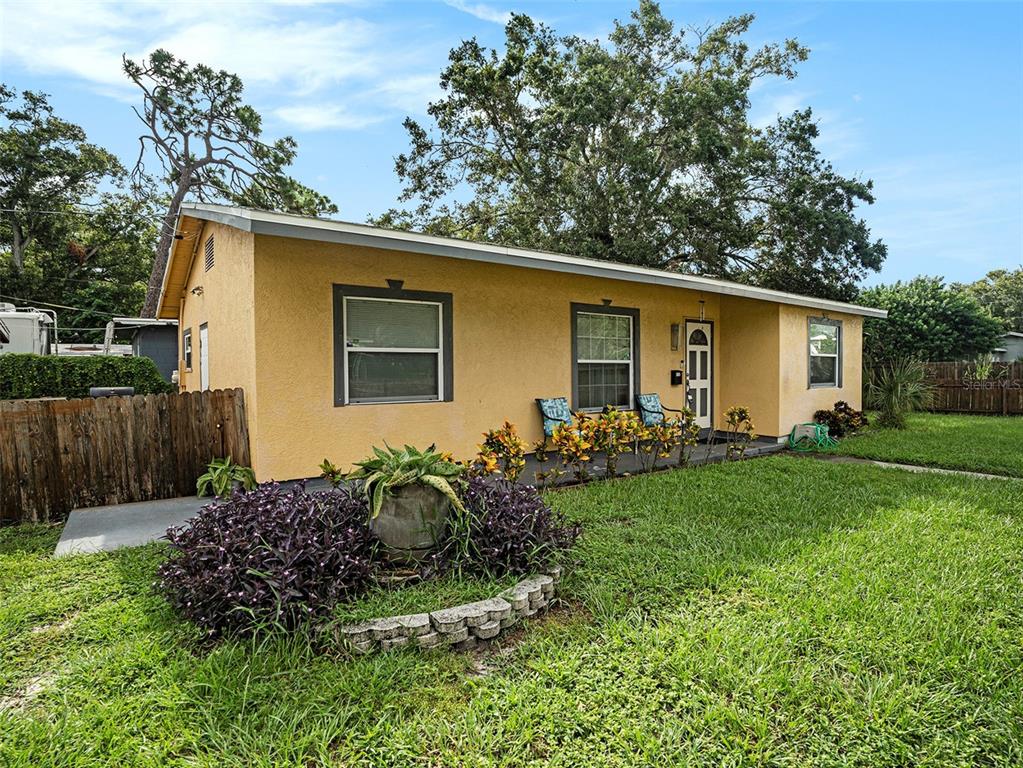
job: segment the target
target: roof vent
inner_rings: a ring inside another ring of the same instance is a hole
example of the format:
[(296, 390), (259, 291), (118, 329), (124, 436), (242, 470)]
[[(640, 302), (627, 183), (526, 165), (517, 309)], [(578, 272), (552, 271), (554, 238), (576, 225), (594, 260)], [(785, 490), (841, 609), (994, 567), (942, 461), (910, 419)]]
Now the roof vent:
[(205, 247), (205, 272), (211, 270), (214, 265), (214, 236), (212, 235), (206, 240)]

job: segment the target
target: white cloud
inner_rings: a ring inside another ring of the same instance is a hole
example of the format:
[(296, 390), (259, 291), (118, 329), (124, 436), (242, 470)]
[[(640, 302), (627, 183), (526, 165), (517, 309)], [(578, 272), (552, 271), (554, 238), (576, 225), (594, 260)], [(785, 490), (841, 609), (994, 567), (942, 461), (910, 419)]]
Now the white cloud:
[(812, 94), (800, 91), (785, 91), (768, 97), (763, 105), (751, 119), (753, 126), (762, 129), (774, 124), (779, 116), (787, 116), (796, 110), (805, 108), (808, 104)]
[(889, 247), (890, 257), (885, 269), (889, 279), (909, 276), (921, 270), (920, 263), (926, 263), (925, 272), (960, 279), (1008, 264), (1014, 248), (1006, 235), (1017, 226), (1020, 201), (1019, 177), (1012, 168), (998, 168), (980, 165), (977, 158), (952, 155), (908, 157), (896, 163), (869, 169), (866, 175), (874, 179), (877, 204), (862, 210), (874, 234), (883, 238)]
[(383, 83), (374, 90), (373, 95), (389, 106), (405, 112), (423, 113), (430, 102), (439, 100), (445, 94), (439, 84), (440, 79), (438, 74), (429, 75), (413, 75), (391, 79)]
[(358, 130), (382, 121), (387, 117), (381, 114), (374, 115), (351, 113), (344, 106), (333, 104), (305, 104), (281, 107), (274, 110), (275, 116), (298, 129), (305, 131), (315, 131), (331, 129)]
[(232, 3), (229, 7), (229, 19), (212, 20), (207, 3), (117, 3), (8, 3), (4, 14), (17, 15), (18, 23), (3, 23), (0, 55), (31, 72), (71, 75), (93, 84), (128, 90), (129, 86), (120, 68), (123, 52), (136, 59), (161, 47), (190, 62), (201, 62), (239, 74), (247, 84), (287, 84), (304, 94), (351, 77), (369, 77), (379, 65), (375, 27), (355, 17), (322, 24), (314, 21), (292, 21), (279, 15), (277, 3)]
[(483, 3), (474, 3), (463, 0), (444, 0), (445, 3), (451, 7), (471, 15), (481, 20), (501, 24), (505, 24), (511, 19), (511, 12), (507, 11), (501, 11)]
[(16, 2), (0, 0), (0, 71), (15, 66), (31, 74), (71, 77), (103, 96), (134, 102), (138, 94), (122, 72), (122, 54), (138, 60), (160, 47), (191, 63), (201, 63), (238, 74), (246, 86), (246, 99), (296, 130), (358, 130), (403, 112), (423, 112), (428, 101), (440, 95), (436, 75), (423, 75), (424, 62), (443, 55), (430, 43), (395, 48), (394, 33), (336, 6), (311, 0), (277, 0), (273, 2), (236, 2), (223, 5), (214, 19), (209, 3), (191, 2), (169, 3), (146, 0), (131, 2)]

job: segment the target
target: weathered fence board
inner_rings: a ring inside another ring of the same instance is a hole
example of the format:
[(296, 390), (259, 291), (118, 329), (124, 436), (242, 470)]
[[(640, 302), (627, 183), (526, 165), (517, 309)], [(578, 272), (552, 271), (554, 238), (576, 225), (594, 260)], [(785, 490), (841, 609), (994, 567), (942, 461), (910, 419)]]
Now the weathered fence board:
[[(979, 365), (974, 362), (938, 362), (924, 364), (927, 378), (933, 389), (932, 400), (927, 410), (938, 412), (963, 413), (998, 415), (1023, 415), (1023, 363), (992, 362), (988, 365)], [(864, 378), (865, 382), (871, 373), (867, 369)]]
[(1007, 415), (1023, 415), (1023, 385), (1019, 382), (956, 382), (940, 381), (934, 383), (933, 399), (928, 410), (943, 412)]
[(171, 497), (194, 494), (195, 481), (212, 458), (230, 455), (237, 464), (251, 464), (243, 392), (239, 389), (163, 395), (64, 400), (28, 400), (0, 401), (0, 523), (49, 521), (63, 518), (73, 508)]
[[(936, 382), (942, 382), (949, 381), (954, 382), (965, 381), (977, 378), (978, 373), (986, 367), (975, 362), (935, 362), (925, 364), (928, 378)], [(1012, 363), (991, 361), (989, 370), (985, 371), (987, 380), (997, 381), (1002, 380), (1023, 380), (1023, 363), (1017, 362)]]

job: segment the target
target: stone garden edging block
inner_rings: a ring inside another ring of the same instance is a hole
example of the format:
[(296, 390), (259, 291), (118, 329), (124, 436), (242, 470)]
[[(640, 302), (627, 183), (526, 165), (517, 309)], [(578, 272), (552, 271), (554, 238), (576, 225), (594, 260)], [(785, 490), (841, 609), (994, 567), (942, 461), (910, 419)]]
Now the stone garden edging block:
[(561, 567), (552, 567), (547, 573), (526, 578), (492, 598), (425, 613), (382, 617), (359, 623), (343, 625), (338, 630), (338, 635), (344, 644), (361, 654), (414, 645), (424, 649), (446, 646), (461, 650), (471, 649), (480, 641), (493, 640), (522, 620), (533, 616), (547, 608), (555, 596), (562, 573)]

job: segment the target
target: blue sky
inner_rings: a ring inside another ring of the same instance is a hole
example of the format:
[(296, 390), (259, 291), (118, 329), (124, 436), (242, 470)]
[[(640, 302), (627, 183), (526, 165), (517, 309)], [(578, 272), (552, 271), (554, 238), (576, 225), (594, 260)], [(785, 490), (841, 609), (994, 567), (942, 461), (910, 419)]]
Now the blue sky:
[[(361, 221), (394, 205), (400, 188), (393, 170), (393, 157), (408, 146), (400, 123), (406, 114), (422, 118), (426, 104), (439, 93), (437, 81), (449, 50), (468, 36), (497, 47), (503, 40), (502, 24), (509, 11), (523, 11), (565, 33), (603, 38), (615, 18), (626, 18), (633, 4), (615, 2), (518, 2), (455, 0), (428, 2), (243, 2), (25, 3), (0, 0), (0, 79), (17, 88), (47, 91), (59, 115), (83, 125), (91, 138), (133, 164), (140, 125), (130, 109), (135, 97), (120, 71), (120, 55), (140, 56), (157, 47), (240, 74), (247, 86), (247, 99), (263, 114), (268, 135), (292, 134), (300, 142), (295, 176), (335, 199), (343, 219)], [(813, 107), (821, 128), (820, 147), (842, 173), (874, 179), (878, 203), (861, 210), (875, 234), (889, 243), (890, 257), (877, 282), (935, 273), (952, 280), (973, 280), (991, 268), (1016, 268), (1023, 260), (1023, 3), (668, 3), (661, 6), (678, 24), (702, 26), (748, 10), (758, 15), (748, 41), (757, 44), (794, 37), (812, 50), (797, 79), (766, 84), (754, 93), (753, 119), (761, 123), (805, 105)]]

